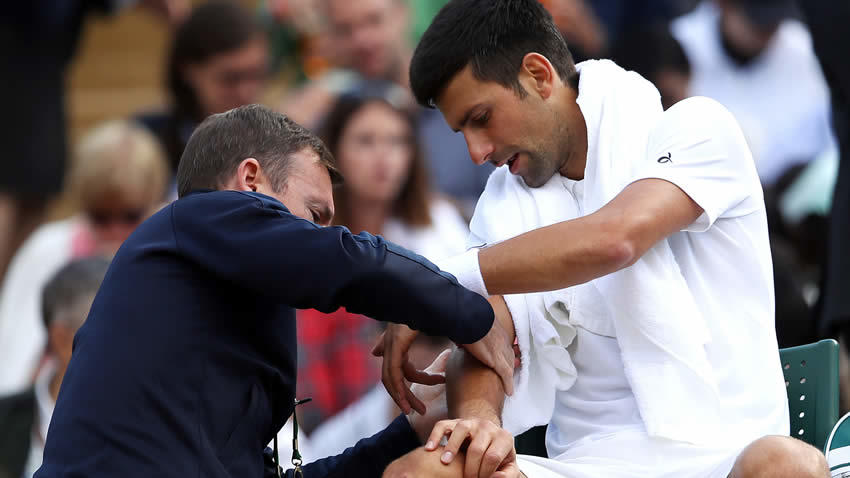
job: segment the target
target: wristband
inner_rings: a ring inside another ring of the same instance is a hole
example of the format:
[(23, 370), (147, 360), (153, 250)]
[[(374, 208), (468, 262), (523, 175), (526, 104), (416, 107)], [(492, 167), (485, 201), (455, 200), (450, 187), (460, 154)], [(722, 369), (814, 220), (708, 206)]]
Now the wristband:
[(462, 286), (486, 298), (489, 297), (480, 269), (478, 257), (480, 248), (473, 248), (461, 254), (453, 257), (446, 258), (440, 261), (436, 261), (436, 265), (442, 270), (451, 273)]

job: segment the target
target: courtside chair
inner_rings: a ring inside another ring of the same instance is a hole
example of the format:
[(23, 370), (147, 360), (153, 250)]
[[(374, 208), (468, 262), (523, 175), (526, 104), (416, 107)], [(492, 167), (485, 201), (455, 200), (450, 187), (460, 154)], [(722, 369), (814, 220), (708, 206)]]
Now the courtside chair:
[(790, 421), (790, 434), (822, 450), (833, 427), (838, 420), (839, 379), (838, 364), (839, 345), (834, 339), (826, 339), (815, 343), (781, 349), (780, 355), (789, 403)]

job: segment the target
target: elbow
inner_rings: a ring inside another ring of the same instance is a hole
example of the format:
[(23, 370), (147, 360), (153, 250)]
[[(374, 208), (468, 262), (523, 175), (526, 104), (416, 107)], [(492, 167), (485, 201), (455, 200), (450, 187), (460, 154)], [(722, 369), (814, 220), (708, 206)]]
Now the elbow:
[(618, 237), (606, 246), (605, 257), (606, 261), (610, 266), (612, 272), (628, 267), (635, 263), (638, 259), (639, 255), (637, 251), (638, 247), (634, 241), (627, 237)]
[(613, 272), (630, 266), (637, 262), (650, 246), (652, 242), (648, 238), (656, 227), (653, 219), (649, 214), (632, 214), (628, 219), (619, 221), (615, 230), (609, 232), (607, 236), (609, 240), (606, 253)]

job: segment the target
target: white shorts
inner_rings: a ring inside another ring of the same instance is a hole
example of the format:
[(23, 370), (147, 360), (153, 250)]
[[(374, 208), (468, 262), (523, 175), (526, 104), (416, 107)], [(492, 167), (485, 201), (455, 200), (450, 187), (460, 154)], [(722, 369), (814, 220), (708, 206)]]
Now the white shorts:
[(727, 478), (743, 446), (737, 449), (702, 447), (685, 443), (647, 437), (645, 433), (638, 435), (628, 433), (614, 435), (572, 447), (561, 455), (552, 459), (523, 455), (518, 456), (519, 469), (530, 478), (608, 478)]

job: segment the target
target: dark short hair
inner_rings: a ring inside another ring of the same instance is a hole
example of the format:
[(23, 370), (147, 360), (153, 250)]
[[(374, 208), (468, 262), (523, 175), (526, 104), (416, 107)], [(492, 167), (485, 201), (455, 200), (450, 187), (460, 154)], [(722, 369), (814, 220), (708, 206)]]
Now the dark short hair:
[(177, 174), (178, 197), (182, 197), (196, 189), (218, 189), (232, 177), (241, 162), (247, 158), (255, 158), (272, 184), (272, 188), (277, 191), (284, 187), (287, 179), (291, 155), (309, 148), (318, 155), (320, 163), (328, 169), (333, 184), (339, 184), (342, 179), (335, 166), (333, 157), (318, 137), (284, 115), (273, 111), (263, 106), (254, 104), (238, 107), (223, 113), (212, 115), (202, 122), (190, 137), (179, 163)]
[(422, 37), (415, 51), (410, 68), (410, 84), (417, 101), (424, 106), (434, 107), (434, 102), (457, 73), (469, 64), (474, 76), (481, 81), (491, 81), (515, 90), (520, 97), (524, 97), (526, 93), (519, 83), (518, 75), (525, 55), (534, 51), (544, 56), (552, 63), (562, 80), (577, 88), (577, 76), (573, 58), (562, 35), (547, 10), (536, 0), (451, 0), (440, 11)]
[(98, 291), (111, 261), (101, 257), (89, 257), (74, 260), (65, 265), (50, 278), (42, 290), (41, 299), (43, 321), (46, 328), (50, 327), (56, 317), (56, 313), (60, 308), (72, 306), (80, 300), (93, 296)]

